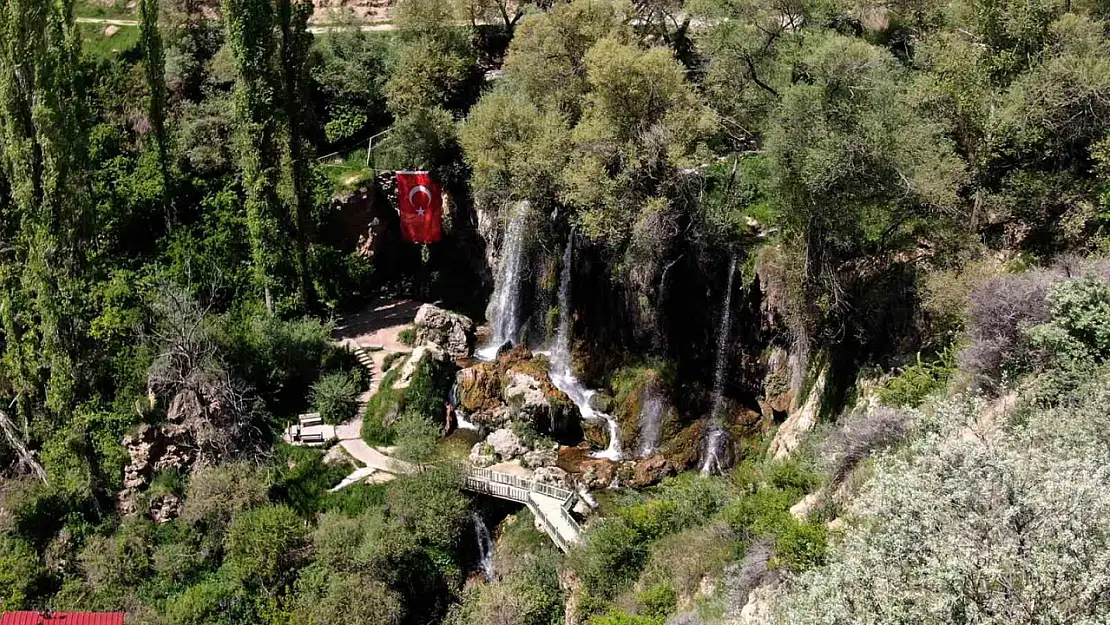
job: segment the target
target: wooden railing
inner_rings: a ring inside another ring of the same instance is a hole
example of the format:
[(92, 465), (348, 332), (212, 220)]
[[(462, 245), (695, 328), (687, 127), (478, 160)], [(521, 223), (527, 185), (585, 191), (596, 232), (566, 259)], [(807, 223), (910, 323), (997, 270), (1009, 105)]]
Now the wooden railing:
[[(549, 535), (559, 548), (565, 552), (571, 548), (571, 541), (559, 531), (560, 522), (574, 532), (573, 541), (581, 534), (581, 527), (569, 511), (576, 495), (574, 491), (514, 475), (481, 468), (469, 467), (464, 477), (464, 487), (469, 490), (524, 504), (535, 514), (547, 529)], [(552, 519), (531, 495), (540, 494), (557, 500), (560, 504), (557, 508), (558, 519)]]
[(467, 471), (466, 477), (468, 484), (472, 481), (481, 481), (509, 485), (529, 491), (546, 495), (557, 499), (568, 507), (572, 505), (575, 494), (572, 490), (506, 473), (471, 466)]

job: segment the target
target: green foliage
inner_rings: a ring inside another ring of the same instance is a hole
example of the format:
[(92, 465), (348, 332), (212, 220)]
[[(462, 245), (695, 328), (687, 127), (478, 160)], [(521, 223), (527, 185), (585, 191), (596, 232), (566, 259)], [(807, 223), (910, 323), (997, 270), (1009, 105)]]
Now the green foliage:
[(306, 517), (323, 510), (324, 502), (329, 501), (329, 495), (327, 491), (341, 481), (349, 472), (349, 468), (336, 464), (325, 464), (323, 460), (324, 453), (308, 448), (282, 444), (277, 447), (271, 462), (272, 483), (271, 492), (272, 499), (282, 501), (302, 515)]
[(915, 364), (903, 368), (894, 376), (885, 382), (878, 392), (878, 398), (884, 405), (894, 407), (916, 407), (922, 403), (926, 397), (944, 388), (948, 379), (956, 370), (956, 350), (950, 347), (941, 352), (936, 360), (923, 361), (919, 352)]
[(827, 546), (825, 525), (818, 523), (789, 522), (775, 536), (775, 554), (774, 565), (795, 572), (799, 572), (815, 568), (825, 564), (827, 553)]
[(325, 423), (336, 424), (350, 420), (354, 417), (357, 409), (359, 392), (358, 383), (353, 375), (346, 373), (334, 373), (321, 376), (312, 387), (312, 394), (313, 408), (323, 419)]
[(203, 523), (209, 532), (219, 533), (228, 526), (237, 515), (267, 502), (270, 485), (268, 476), (261, 469), (244, 461), (212, 467), (200, 467), (193, 472), (188, 480), (182, 518), (192, 523)]
[(414, 345), (416, 338), (416, 330), (412, 326), (401, 330), (398, 334), (398, 341), (405, 345), (410, 346)]
[(446, 402), (451, 384), (449, 364), (439, 363), (426, 356), (415, 368), (409, 386), (399, 389), (393, 388), (407, 364), (393, 367), (383, 378), (378, 390), (368, 403), (361, 436), (369, 443), (375, 445), (389, 445), (394, 443), (396, 434), (392, 426), (403, 414), (410, 413), (421, 416), (430, 423), (442, 423)]
[(429, 461), (435, 453), (436, 445), (443, 430), (442, 422), (434, 422), (428, 419), (425, 415), (406, 410), (394, 425), (395, 441), (395, 455), (402, 460), (419, 464)]
[(589, 625), (658, 625), (662, 623), (662, 619), (651, 617), (632, 614), (617, 610), (612, 610), (602, 615), (596, 615), (591, 617), (585, 622)]
[(677, 598), (674, 588), (668, 584), (663, 583), (645, 589), (637, 596), (638, 612), (644, 616), (661, 621), (677, 608)]
[(12, 611), (31, 608), (30, 600), (36, 592), (46, 573), (33, 547), (29, 544), (17, 538), (0, 534), (0, 605), (3, 605), (5, 610)]
[(303, 522), (291, 508), (278, 505), (257, 508), (244, 512), (233, 520), (229, 529), (225, 544), (229, 569), (234, 578), (246, 583), (257, 584), (263, 589), (279, 588), (282, 583), (292, 579), (299, 564), (304, 558), (302, 551), (307, 539)]
[(315, 381), (322, 358), (329, 350), (330, 326), (311, 318), (285, 321), (258, 311), (248, 310), (228, 315), (220, 325), (216, 338), (223, 348), (233, 369), (249, 383), (272, 411), (278, 414), (293, 414), (304, 405), (311, 384)]

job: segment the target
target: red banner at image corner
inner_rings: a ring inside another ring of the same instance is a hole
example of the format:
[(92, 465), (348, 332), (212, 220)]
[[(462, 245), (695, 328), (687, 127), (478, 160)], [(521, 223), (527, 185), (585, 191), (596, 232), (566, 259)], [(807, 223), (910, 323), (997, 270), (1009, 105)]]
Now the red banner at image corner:
[(442, 240), (442, 195), (440, 185), (432, 180), (430, 173), (426, 171), (398, 171), (396, 177), (402, 235), (405, 240), (416, 243), (434, 243)]

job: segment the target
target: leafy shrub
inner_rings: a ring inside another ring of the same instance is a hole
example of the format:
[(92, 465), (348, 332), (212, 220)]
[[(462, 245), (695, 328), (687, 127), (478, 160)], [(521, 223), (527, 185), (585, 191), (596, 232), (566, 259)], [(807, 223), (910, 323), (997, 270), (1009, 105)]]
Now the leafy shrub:
[(644, 537), (622, 518), (607, 518), (590, 535), (585, 547), (571, 554), (571, 566), (578, 574), (589, 593), (600, 599), (610, 599), (636, 579), (646, 559), (648, 550)]
[(442, 425), (431, 421), (423, 415), (410, 410), (404, 413), (394, 425), (395, 455), (402, 460), (415, 463), (422, 463), (431, 459), (435, 452), (435, 448), (442, 430)]
[(181, 518), (192, 523), (202, 523), (211, 531), (221, 531), (240, 513), (268, 502), (269, 480), (265, 472), (258, 467), (245, 462), (227, 464), (211, 467), (198, 467), (190, 477), (187, 484), (185, 501)]
[(340, 424), (355, 417), (358, 405), (359, 390), (357, 381), (352, 374), (345, 373), (333, 373), (322, 376), (312, 387), (312, 399), (314, 409), (327, 424)]
[(801, 523), (792, 521), (786, 524), (776, 535), (774, 541), (776, 554), (773, 561), (775, 566), (785, 568), (793, 572), (799, 572), (815, 568), (824, 564), (826, 559), (827, 551), (826, 531), (824, 525), (817, 523)]
[(31, 607), (27, 602), (46, 573), (39, 560), (39, 556), (30, 544), (17, 538), (0, 534), (0, 604), (5, 610), (14, 611)]
[(317, 378), (323, 356), (330, 348), (331, 328), (317, 320), (309, 318), (286, 321), (260, 310), (246, 310), (224, 316), (217, 333), (217, 338), (232, 370), (245, 379), (257, 392), (272, 412), (279, 415), (299, 410), (304, 405), (310, 386)]
[[(962, 398), (943, 403), (923, 416), (922, 435), (914, 438), (904, 453), (884, 455), (876, 463), (875, 476), (855, 506), (865, 514), (859, 523), (850, 524), (839, 547), (829, 554), (830, 564), (804, 573), (793, 591), (779, 601), (781, 621), (803, 625), (818, 623), (916, 623), (987, 622), (994, 615), (1015, 615), (1007, 621), (1033, 623), (1045, 620), (1025, 612), (1029, 605), (1040, 605), (1059, 622), (1103, 622), (1110, 614), (1110, 607), (1097, 589), (1103, 583), (1092, 573), (1110, 554), (1110, 537), (1105, 530), (1110, 516), (1110, 492), (1105, 488), (1110, 452), (1105, 444), (1107, 381), (1105, 374), (1085, 387), (1083, 403), (1049, 410), (1028, 410), (1020, 423), (1008, 424), (1004, 414), (988, 426), (982, 418), (983, 403)], [(988, 436), (967, 435), (986, 427), (992, 430)], [(896, 617), (888, 610), (898, 605)]]
[(416, 338), (416, 330), (412, 326), (399, 331), (398, 336), (398, 341), (404, 345), (411, 346), (415, 344)]
[(270, 588), (292, 578), (304, 555), (302, 550), (307, 540), (304, 523), (291, 508), (281, 505), (257, 508), (246, 512), (235, 518), (230, 527), (225, 543), (228, 565), (237, 579)]
[(383, 373), (390, 370), (394, 362), (406, 356), (403, 352), (390, 352), (383, 357), (382, 371)]
[(323, 462), (324, 454), (314, 449), (283, 444), (275, 447), (275, 453), (271, 461), (273, 484), (270, 490), (271, 498), (275, 501), (284, 502), (304, 516), (309, 516), (321, 510), (322, 503), (328, 496), (328, 490), (341, 481), (349, 472), (348, 468), (336, 464), (330, 465)]
[(1022, 370), (1026, 367), (1029, 359), (1029, 344), (1024, 332), (1026, 328), (1046, 322), (1051, 318), (1047, 297), (1052, 286), (1062, 278), (1056, 271), (1036, 270), (1022, 274), (1004, 274), (988, 280), (972, 292), (969, 311), (968, 330), (972, 344), (959, 355), (960, 368), (979, 376), (979, 381), (991, 386), (1001, 382), (1004, 374)]
[(951, 347), (944, 350), (938, 359), (931, 361), (923, 361), (919, 353), (915, 364), (901, 369), (898, 374), (888, 380), (878, 391), (878, 398), (885, 405), (895, 407), (917, 407), (927, 396), (944, 388), (948, 379), (956, 369), (955, 354)]
[(637, 604), (639, 613), (650, 618), (662, 620), (677, 607), (677, 598), (674, 588), (669, 584), (663, 583), (647, 588), (637, 596)]
[(662, 620), (655, 618), (633, 614), (614, 609), (604, 614), (590, 617), (586, 622), (587, 625), (661, 625)]

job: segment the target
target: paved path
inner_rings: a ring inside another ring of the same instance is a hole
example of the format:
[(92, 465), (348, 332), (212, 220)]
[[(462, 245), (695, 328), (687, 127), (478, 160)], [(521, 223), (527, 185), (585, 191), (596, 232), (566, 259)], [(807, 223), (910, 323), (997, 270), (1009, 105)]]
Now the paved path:
[(361, 437), (363, 418), (369, 400), (378, 390), (385, 374), (384, 361), (389, 353), (409, 353), (412, 349), (399, 341), (399, 333), (410, 326), (421, 303), (411, 300), (397, 299), (379, 301), (361, 312), (343, 317), (337, 324), (333, 334), (333, 340), (352, 349), (371, 375), (371, 383), (368, 391), (360, 395), (355, 419), (336, 426), (335, 434), (342, 448), (353, 458), (362, 465), (337, 486), (333, 491), (361, 481), (385, 481), (397, 474), (412, 471), (412, 466), (368, 445)]

